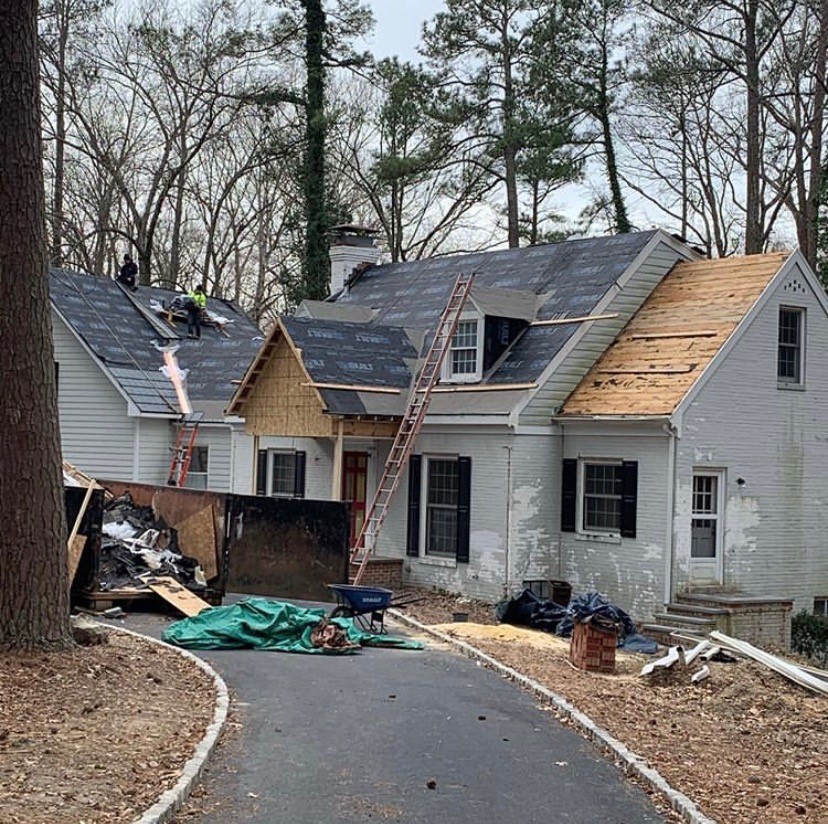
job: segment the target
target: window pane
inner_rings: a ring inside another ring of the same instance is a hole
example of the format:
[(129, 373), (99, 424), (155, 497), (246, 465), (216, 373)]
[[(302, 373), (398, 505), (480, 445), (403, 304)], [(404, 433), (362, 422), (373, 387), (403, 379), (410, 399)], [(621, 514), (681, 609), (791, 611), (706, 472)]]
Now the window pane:
[(462, 350), (453, 350), (451, 354), (452, 356), (452, 372), (455, 374), (473, 374), (476, 372), (477, 358), (477, 351), (474, 349), (464, 349)]
[(457, 541), (457, 513), (459, 480), (458, 463), (456, 459), (428, 459), (426, 503), (426, 553), (455, 556)]
[(208, 470), (209, 447), (205, 446), (197, 446), (193, 448), (189, 470), (191, 472), (197, 472), (206, 473)]
[(693, 514), (717, 514), (717, 483), (718, 479), (714, 476), (693, 476)]
[(691, 533), (691, 557), (696, 558), (716, 558), (716, 537), (717, 521), (710, 519), (699, 519), (695, 518), (692, 520)]
[(294, 492), (295, 478), (295, 453), (272, 453), (272, 483), (271, 494), (278, 496), (293, 496)]
[(477, 344), (477, 320), (459, 321), (454, 334), (452, 344), (452, 348), (476, 348)]

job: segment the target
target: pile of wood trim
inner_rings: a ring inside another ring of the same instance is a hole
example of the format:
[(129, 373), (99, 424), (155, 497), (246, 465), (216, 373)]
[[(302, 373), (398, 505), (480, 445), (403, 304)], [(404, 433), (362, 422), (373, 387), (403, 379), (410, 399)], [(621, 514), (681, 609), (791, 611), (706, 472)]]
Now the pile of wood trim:
[[(666, 655), (645, 665), (640, 672), (641, 677), (664, 677), (664, 673), (669, 673), (676, 678), (688, 673), (691, 665), (698, 659), (708, 661), (720, 655), (725, 651), (735, 653), (761, 664), (799, 685), (821, 695), (828, 696), (828, 672), (802, 666), (760, 649), (748, 643), (726, 635), (718, 631), (713, 631), (707, 637), (687, 652), (679, 645), (670, 648)], [(708, 665), (704, 665), (689, 677), (690, 683), (697, 684), (711, 676)]]

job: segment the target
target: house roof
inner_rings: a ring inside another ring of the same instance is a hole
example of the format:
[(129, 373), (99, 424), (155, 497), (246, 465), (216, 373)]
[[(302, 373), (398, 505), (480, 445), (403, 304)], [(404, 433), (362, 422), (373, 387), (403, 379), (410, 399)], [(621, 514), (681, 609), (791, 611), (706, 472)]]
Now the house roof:
[(109, 278), (54, 268), (50, 274), (50, 297), (56, 309), (122, 391), (142, 414), (179, 415), (179, 409), (175, 393), (169, 381), (160, 371), (163, 361), (156, 345), (175, 342), (178, 346), (177, 356), (180, 367), (188, 370), (188, 393), (195, 409), (215, 417), (216, 401), (224, 407), (236, 388), (232, 381), (240, 378), (261, 344), (262, 336), (255, 324), (231, 303), (210, 298), (207, 307), (228, 319), (226, 338), (216, 327), (204, 326), (199, 341), (180, 337), (175, 328), (156, 315), (152, 307), (153, 302), (170, 302), (179, 292), (143, 286), (131, 293)]
[[(357, 387), (349, 389), (320, 389), (329, 413), (338, 414), (402, 415), (418, 356), (423, 358), (459, 273), (476, 273), (471, 300), (484, 314), (532, 321), (588, 316), (658, 233), (654, 231), (576, 240), (519, 249), (451, 256), (372, 267), (354, 278), (346, 289), (326, 303), (335, 311), (329, 313), (310, 303), (303, 304), (299, 317), (283, 318), (284, 329), (293, 340), (313, 381)], [(431, 414), (507, 413), (532, 385), (580, 326), (576, 324), (527, 326), (481, 382), (499, 391), (486, 393), (435, 394), (430, 408)], [(245, 397), (257, 379), (256, 370), (250, 370), (231, 407), (240, 412)], [(400, 393), (359, 393), (361, 386), (382, 386)], [(359, 336), (367, 332), (379, 336), (378, 344)], [(311, 327), (320, 330), (318, 338), (310, 335)], [(341, 338), (333, 337), (334, 330), (340, 330)]]
[(787, 254), (771, 254), (680, 263), (662, 280), (612, 344), (603, 354), (567, 399), (561, 411), (562, 416), (669, 415), (674, 411), (781, 268)]

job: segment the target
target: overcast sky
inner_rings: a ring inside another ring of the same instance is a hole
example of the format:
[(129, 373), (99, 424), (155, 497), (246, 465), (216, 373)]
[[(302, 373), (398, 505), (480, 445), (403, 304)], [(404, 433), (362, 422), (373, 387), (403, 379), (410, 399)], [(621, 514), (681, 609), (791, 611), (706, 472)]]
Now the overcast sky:
[(420, 59), (416, 53), (416, 47), (421, 38), (422, 24), (444, 8), (443, 0), (368, 0), (376, 20), (375, 35), (366, 44), (378, 58), (395, 56), (416, 62)]

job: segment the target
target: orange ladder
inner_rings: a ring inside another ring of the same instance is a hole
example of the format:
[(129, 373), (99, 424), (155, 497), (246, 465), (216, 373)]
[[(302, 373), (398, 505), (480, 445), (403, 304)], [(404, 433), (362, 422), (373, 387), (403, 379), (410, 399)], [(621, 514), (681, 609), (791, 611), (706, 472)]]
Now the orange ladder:
[(351, 584), (359, 584), (371, 555), (376, 547), (376, 541), (401, 478), (406, 468), (416, 439), (430, 403), (432, 391), (440, 376), (440, 371), (470, 291), (475, 275), (462, 274), (458, 276), (442, 314), (429, 350), (410, 395), (407, 407), (397, 432), (376, 491), (368, 508), (359, 534), (351, 550), (350, 565), (359, 561), (359, 567), (352, 579)]
[(203, 417), (203, 413), (197, 412), (183, 415), (174, 447), (172, 447), (172, 455), (167, 485), (177, 487), (183, 487), (188, 473), (199, 425)]

